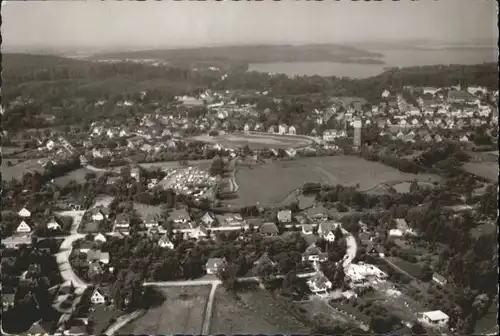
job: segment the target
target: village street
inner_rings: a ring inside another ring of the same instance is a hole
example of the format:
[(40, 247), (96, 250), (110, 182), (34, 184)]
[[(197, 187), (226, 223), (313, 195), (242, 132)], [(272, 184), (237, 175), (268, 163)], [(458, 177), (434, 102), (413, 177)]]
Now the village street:
[(77, 233), (77, 229), (81, 222), (85, 211), (81, 210), (79, 211), (68, 211), (60, 212), (59, 215), (64, 216), (73, 217), (73, 223), (70, 231), (70, 235), (65, 238), (62, 243), (59, 251), (56, 255), (56, 258), (62, 278), (66, 281), (70, 281), (73, 282), (74, 286), (78, 288), (86, 288), (87, 284), (80, 279), (74, 272), (70, 264), (69, 259), (72, 250), (72, 246), (73, 242), (84, 237), (86, 235)]

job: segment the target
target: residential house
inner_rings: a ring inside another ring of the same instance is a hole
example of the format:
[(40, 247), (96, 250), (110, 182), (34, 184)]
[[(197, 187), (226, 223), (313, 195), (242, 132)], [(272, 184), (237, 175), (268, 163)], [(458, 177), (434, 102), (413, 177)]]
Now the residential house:
[(432, 277), (433, 282), (437, 283), (438, 285), (442, 286), (446, 285), (447, 281), (447, 279), (439, 274), (438, 273), (434, 273)]
[(109, 264), (109, 257), (110, 257), (108, 252), (103, 252), (100, 250), (94, 250), (92, 249), (88, 251), (87, 256), (87, 262), (89, 263), (97, 261), (103, 264)]
[(419, 313), (417, 314), (418, 320), (422, 322), (427, 325), (437, 327), (446, 327), (448, 324), (449, 320), (449, 316), (440, 310), (434, 310), (436, 311), (431, 311)]
[(13, 292), (6, 293), (5, 290), (5, 288), (2, 288), (2, 302), (3, 310), (4, 312), (9, 309), (14, 307), (15, 301), (15, 293)]
[(95, 261), (94, 261), (89, 264), (88, 275), (89, 279), (93, 279), (93, 278), (98, 276), (104, 273), (104, 271), (99, 262)]
[(280, 124), (278, 127), (278, 134), (286, 134), (288, 130), (288, 126), (285, 124)]
[(176, 224), (185, 224), (191, 221), (191, 219), (189, 213), (184, 209), (176, 209), (170, 214), (169, 219), (171, 220)]
[(311, 291), (312, 292), (318, 295), (328, 294), (326, 293), (332, 288), (332, 284), (322, 273), (318, 272), (312, 277), (307, 281), (307, 283)]
[(23, 218), (29, 218), (31, 216), (31, 212), (24, 207), (18, 212), (18, 215)]
[(93, 221), (101, 221), (107, 218), (109, 212), (106, 208), (102, 207), (97, 207), (90, 210), (91, 217)]
[(216, 220), (213, 215), (207, 212), (201, 217), (201, 222), (208, 227), (211, 227), (212, 225)]
[(104, 295), (100, 292), (99, 287), (95, 288), (91, 296), (90, 300), (92, 304), (104, 304), (106, 303), (106, 299)]
[(274, 236), (278, 234), (279, 232), (279, 231), (275, 223), (269, 222), (265, 223), (264, 223), (259, 227), (259, 231), (262, 235), (269, 236)]
[(216, 274), (219, 268), (223, 266), (226, 262), (225, 258), (209, 258), (205, 266), (207, 274)]
[(135, 167), (130, 170), (130, 177), (136, 180), (137, 181), (141, 180), (140, 179), (140, 172), (139, 168), (135, 168)]
[(334, 241), (336, 237), (335, 238), (334, 230), (340, 225), (339, 223), (329, 222), (322, 222), (321, 224), (320, 222), (318, 229), (318, 233), (326, 240), (330, 242)]
[(381, 246), (373, 244), (374, 243), (369, 243), (366, 249), (366, 253), (371, 256), (373, 257), (377, 257), (384, 258), (385, 256), (384, 250)]
[(29, 330), (22, 334), (29, 335), (44, 335), (42, 336), (48, 335), (52, 335), (54, 334), (53, 330), (53, 326), (51, 322), (45, 322), (41, 320), (38, 321), (34, 323), (33, 323)]
[(118, 214), (115, 219), (115, 230), (125, 230), (123, 231), (129, 230), (130, 226), (130, 220), (128, 215), (124, 213), (120, 214)]
[(302, 255), (302, 261), (308, 261), (313, 262), (318, 261), (322, 261), (326, 260), (327, 259), (327, 253), (326, 255), (326, 259), (325, 258), (325, 253), (323, 253), (319, 247), (317, 247), (315, 243), (314, 243), (309, 246), (306, 249)]
[(392, 238), (399, 238), (403, 237), (404, 234), (402, 230), (398, 229), (390, 229), (388, 235)]
[(337, 137), (337, 131), (333, 129), (331, 130), (325, 130), (323, 133), (323, 139), (325, 142), (329, 142), (334, 141)]
[(327, 219), (327, 209), (322, 206), (319, 206), (310, 208), (306, 211), (306, 215), (308, 218), (308, 219), (312, 221), (325, 220)]
[(207, 230), (203, 227), (199, 227), (201, 226), (197, 227), (192, 230), (191, 231), (189, 235), (190, 237), (195, 239), (197, 240), (205, 238), (209, 235), (208, 234)]
[(478, 100), (478, 98), (472, 94), (466, 91), (460, 91), (456, 90), (458, 91), (449, 91), (448, 94), (448, 101), (451, 103), (472, 103)]
[(292, 135), (296, 135), (296, 128), (294, 126), (290, 126), (288, 129), (288, 134)]
[(51, 218), (51, 219), (47, 224), (47, 228), (50, 230), (61, 230), (61, 226), (58, 219), (55, 216)]
[(312, 234), (313, 234), (313, 225), (309, 224), (302, 224), (302, 233), (307, 235)]
[(173, 249), (174, 247), (174, 245), (168, 237), (167, 233), (166, 235), (165, 233), (160, 239), (158, 242), (158, 245), (163, 248)]
[(105, 243), (107, 240), (105, 236), (101, 233), (98, 233), (94, 238), (94, 242), (99, 243)]
[(81, 253), (87, 253), (93, 248), (94, 244), (94, 243), (87, 240), (81, 241), (78, 249)]
[(256, 266), (267, 263), (271, 264), (273, 266), (277, 265), (276, 264), (269, 256), (267, 252), (265, 252), (254, 262), (254, 266)]
[(290, 223), (292, 220), (292, 214), (291, 210), (287, 210), (289, 209), (285, 210), (278, 211), (277, 218), (280, 223)]
[(23, 219), (16, 229), (16, 233), (23, 234), (29, 234), (32, 230), (32, 229)]
[(158, 215), (154, 214), (148, 214), (144, 220), (144, 226), (148, 229), (149, 229), (160, 226), (159, 225), (159, 219)]

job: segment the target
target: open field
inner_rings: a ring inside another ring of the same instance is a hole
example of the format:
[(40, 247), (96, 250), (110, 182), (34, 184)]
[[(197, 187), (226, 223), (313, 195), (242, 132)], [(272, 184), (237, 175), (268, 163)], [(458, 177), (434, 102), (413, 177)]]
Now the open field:
[[(13, 178), (20, 179), (25, 173), (37, 171), (41, 173), (44, 171), (44, 167), (38, 162), (41, 159), (30, 159), (20, 162), (18, 162), (13, 159), (9, 160), (2, 160), (1, 168), (2, 172), (2, 180), (10, 180)], [(7, 165), (7, 161), (11, 161), (17, 164), (10, 166)]]
[(312, 324), (319, 318), (323, 321), (325, 321), (327, 327), (334, 325), (352, 326), (355, 322), (352, 318), (335, 310), (329, 306), (327, 302), (318, 298), (313, 296), (311, 300), (307, 301), (295, 302), (293, 303), (293, 307), (307, 320)]
[(387, 259), (407, 273), (412, 276), (416, 278), (420, 276), (422, 269), (422, 267), (417, 263), (413, 263), (409, 262), (397, 257), (387, 257)]
[(145, 204), (134, 202), (133, 206), (135, 210), (139, 213), (142, 218), (144, 219), (149, 215), (160, 215), (163, 211), (161, 207), (162, 206), (153, 206)]
[(463, 169), (466, 171), (479, 176), (487, 179), (496, 183), (498, 183), (498, 162), (468, 162), (463, 165)]
[(223, 289), (219, 287), (216, 292), (210, 333), (215, 334), (219, 333), (230, 334), (242, 333), (247, 334), (269, 333), (274, 334), (283, 333), (288, 334), (308, 332), (308, 328), (303, 326), (300, 322), (295, 319), (278, 304), (274, 300), (269, 293), (263, 290), (257, 289), (248, 292), (238, 293), (242, 300), (237, 300)]
[(498, 323), (497, 319), (498, 311), (498, 298), (496, 298), (491, 305), (488, 311), (485, 316), (478, 320), (475, 325), (474, 334), (478, 335), (482, 335), (490, 333), (498, 333)]
[(3, 147), (1, 148), (1, 152), (3, 156), (4, 157), (5, 157), (14, 153), (18, 152), (23, 151), (23, 148), (19, 147)]
[(63, 176), (59, 177), (54, 180), (54, 183), (58, 185), (58, 186), (62, 186), (66, 185), (69, 181), (74, 180), (78, 183), (82, 183), (85, 179), (86, 174), (89, 173), (95, 173), (97, 177), (103, 174), (101, 173), (90, 170), (86, 168), (81, 168), (72, 171), (69, 173)]
[(227, 201), (229, 204), (238, 206), (259, 204), (264, 205), (275, 205), (280, 203), (292, 192), (307, 182), (319, 182), (352, 186), (359, 184), (359, 190), (367, 191), (382, 183), (409, 181), (414, 179), (424, 182), (439, 181), (439, 177), (427, 174), (415, 174), (403, 173), (395, 169), (376, 162), (370, 162), (358, 157), (350, 156), (336, 156), (332, 157), (301, 158), (285, 161), (274, 161), (268, 164), (256, 166), (252, 168), (239, 166), (236, 173), (236, 182), (239, 188), (238, 193), (238, 198)]
[[(398, 183), (392, 186), (398, 193), (410, 193), (411, 182), (406, 181), (404, 182)], [(432, 183), (422, 182), (418, 182), (419, 187), (426, 188), (432, 188), (433, 186), (433, 184)]]
[(157, 289), (162, 291), (165, 298), (165, 300), (161, 306), (151, 308), (141, 317), (130, 324), (120, 329), (119, 333), (124, 334), (199, 334), (201, 333), (205, 310), (211, 286), (188, 286), (186, 287), (173, 287)]
[(296, 148), (299, 147), (303, 147), (311, 144), (311, 141), (305, 137), (289, 135), (285, 135), (265, 134), (266, 133), (258, 134), (230, 134), (212, 137), (210, 136), (203, 136), (195, 137), (194, 139), (205, 142), (213, 143), (217, 143), (227, 148), (240, 148), (248, 145), (253, 150), (258, 150), (267, 148), (286, 149), (292, 147)]

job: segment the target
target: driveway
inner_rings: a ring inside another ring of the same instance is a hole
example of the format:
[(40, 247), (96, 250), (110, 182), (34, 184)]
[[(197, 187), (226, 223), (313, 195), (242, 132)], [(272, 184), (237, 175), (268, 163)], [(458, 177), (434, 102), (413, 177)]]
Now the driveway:
[(348, 266), (353, 260), (356, 256), (357, 250), (357, 244), (355, 239), (351, 233), (346, 230), (342, 228), (342, 231), (345, 236), (346, 234), (346, 246), (347, 244), (346, 256), (344, 257), (343, 266), (344, 268)]
[(56, 258), (62, 278), (66, 281), (70, 281), (73, 282), (74, 286), (78, 288), (86, 288), (88, 284), (81, 280), (73, 271), (69, 262), (69, 257), (71, 253), (72, 249), (72, 243), (77, 240), (82, 238), (86, 235), (77, 233), (77, 229), (81, 222), (85, 211), (82, 210), (78, 211), (64, 211), (59, 213), (59, 215), (64, 216), (73, 217), (73, 223), (70, 231), (70, 235), (65, 238), (62, 243), (59, 251), (56, 255)]

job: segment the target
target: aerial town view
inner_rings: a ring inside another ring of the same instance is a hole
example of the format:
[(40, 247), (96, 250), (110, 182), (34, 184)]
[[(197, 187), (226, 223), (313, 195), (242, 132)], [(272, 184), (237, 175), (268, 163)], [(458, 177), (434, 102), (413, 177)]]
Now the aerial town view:
[(497, 2), (488, 0), (401, 1), (369, 2), (335, 1), (192, 2), (2, 1), (1, 198), (1, 335), (254, 335), (498, 335), (498, 49)]

